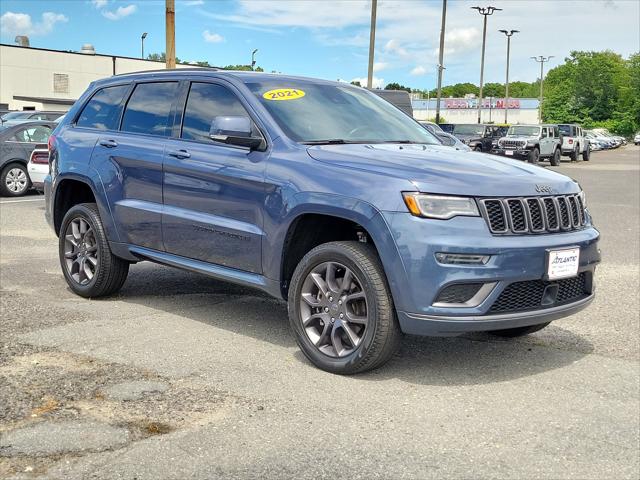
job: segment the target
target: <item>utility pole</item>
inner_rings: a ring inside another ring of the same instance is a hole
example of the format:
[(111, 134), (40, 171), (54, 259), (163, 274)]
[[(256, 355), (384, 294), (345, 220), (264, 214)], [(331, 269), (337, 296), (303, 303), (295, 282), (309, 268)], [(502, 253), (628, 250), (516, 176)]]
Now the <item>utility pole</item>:
[(148, 34), (149, 33), (145, 32), (141, 35), (141, 58), (144, 59), (144, 41)]
[(175, 42), (175, 0), (166, 0), (166, 10), (165, 14), (166, 22), (166, 50), (165, 54), (166, 58), (166, 69), (175, 69), (176, 65)]
[(548, 61), (555, 56), (549, 56), (545, 57), (541, 55), (538, 57), (530, 57), (540, 64), (540, 85), (539, 104), (538, 119), (539, 123), (542, 123), (542, 114), (543, 92), (543, 81), (544, 67), (544, 63)]
[(436, 108), (435, 123), (439, 125), (440, 119), (440, 108), (442, 85), (442, 79), (444, 67), (443, 63), (444, 51), (445, 32), (446, 22), (446, 14), (447, 0), (443, 0), (441, 20), (440, 42), (439, 51), (438, 76), (437, 89), (437, 99)]
[(509, 30), (511, 31), (503, 30), (498, 30), (505, 34), (507, 38), (507, 49), (506, 66), (505, 99), (505, 119), (504, 121), (506, 125), (508, 122), (509, 94), (509, 76), (510, 54), (510, 44), (511, 36), (520, 31), (516, 30)]
[(376, 15), (377, 11), (377, 0), (372, 0), (371, 13), (370, 41), (369, 50), (368, 72), (367, 83), (367, 88), (372, 89), (374, 56), (375, 42)]
[(256, 63), (255, 56), (258, 51), (258, 49), (254, 49), (252, 52), (251, 69), (253, 72)]
[(487, 17), (491, 15), (496, 11), (501, 11), (502, 9), (491, 6), (485, 7), (470, 7), (476, 10), (484, 17), (483, 22), (483, 34), (482, 49), (481, 60), (480, 83), (479, 89), (478, 110), (478, 124), (482, 123), (481, 122), (481, 113), (483, 94), (483, 87), (484, 65), (485, 54), (486, 38), (487, 21)]

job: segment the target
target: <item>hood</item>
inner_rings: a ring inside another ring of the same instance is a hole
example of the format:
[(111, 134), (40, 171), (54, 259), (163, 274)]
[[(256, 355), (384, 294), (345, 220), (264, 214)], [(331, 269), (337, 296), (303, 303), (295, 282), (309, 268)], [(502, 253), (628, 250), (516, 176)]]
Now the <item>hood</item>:
[(517, 160), (475, 152), (466, 152), (442, 146), (399, 144), (350, 144), (345, 145), (334, 145), (312, 146), (307, 149), (309, 155), (317, 161), (353, 169), (364, 170), (386, 176), (410, 181), (418, 191), (432, 193), (475, 196), (540, 196), (539, 189), (552, 194), (577, 193), (580, 189), (579, 185), (568, 177), (537, 165), (533, 165)]
[(454, 133), (453, 135), (457, 137), (459, 139), (464, 142), (467, 142), (471, 140), (480, 140), (482, 136), (475, 134), (462, 134)]

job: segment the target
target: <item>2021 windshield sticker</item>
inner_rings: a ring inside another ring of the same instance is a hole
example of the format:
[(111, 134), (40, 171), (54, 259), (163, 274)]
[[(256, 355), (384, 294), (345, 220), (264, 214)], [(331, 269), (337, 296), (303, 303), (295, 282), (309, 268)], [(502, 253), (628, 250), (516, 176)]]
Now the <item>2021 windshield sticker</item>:
[(301, 98), (305, 96), (305, 92), (301, 90), (297, 89), (287, 88), (280, 88), (267, 91), (263, 94), (263, 98), (270, 100), (278, 101), (285, 100), (295, 100)]

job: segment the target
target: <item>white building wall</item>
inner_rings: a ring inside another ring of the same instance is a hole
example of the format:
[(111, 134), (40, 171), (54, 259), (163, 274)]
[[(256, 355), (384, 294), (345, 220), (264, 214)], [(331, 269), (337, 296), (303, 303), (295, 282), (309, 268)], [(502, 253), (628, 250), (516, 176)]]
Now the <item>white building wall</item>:
[[(25, 107), (34, 107), (39, 110), (50, 110), (67, 111), (71, 106), (68, 101), (75, 100), (81, 96), (91, 82), (114, 74), (114, 61), (116, 74), (164, 68), (164, 63), (138, 59), (101, 55), (88, 55), (71, 52), (56, 51), (6, 45), (0, 45), (0, 103), (7, 104), (11, 110), (21, 110)], [(55, 92), (54, 87), (54, 74), (68, 75), (68, 88), (66, 92)], [(15, 96), (58, 99), (67, 103), (62, 103), (14, 99)], [(178, 68), (192, 67), (189, 65), (177, 65)]]
[[(440, 114), (446, 123), (464, 124), (477, 123), (477, 109), (441, 109)], [(508, 113), (508, 124), (538, 124), (538, 109), (510, 109)], [(482, 123), (504, 123), (504, 109), (482, 109), (481, 116)], [(414, 118), (418, 120), (432, 120), (435, 116), (435, 110), (417, 109), (414, 108)]]

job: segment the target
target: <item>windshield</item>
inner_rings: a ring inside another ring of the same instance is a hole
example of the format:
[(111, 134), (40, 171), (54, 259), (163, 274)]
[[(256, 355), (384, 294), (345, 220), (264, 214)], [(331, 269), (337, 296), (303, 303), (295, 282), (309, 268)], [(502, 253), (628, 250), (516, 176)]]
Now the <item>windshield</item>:
[(534, 126), (510, 126), (507, 136), (537, 136), (540, 131), (540, 127)]
[(5, 114), (1, 117), (3, 121), (4, 120), (17, 119), (24, 118), (29, 118), (27, 117), (33, 113), (34, 112), (10, 112)]
[(272, 116), (277, 123), (292, 140), (303, 143), (388, 143), (401, 142), (440, 145), (439, 141), (418, 123), (386, 101), (360, 87), (318, 83), (311, 81), (273, 78), (253, 83), (246, 83), (248, 87)]
[(475, 135), (482, 136), (484, 133), (484, 126), (475, 124), (455, 124), (453, 131), (454, 134), (469, 135)]

